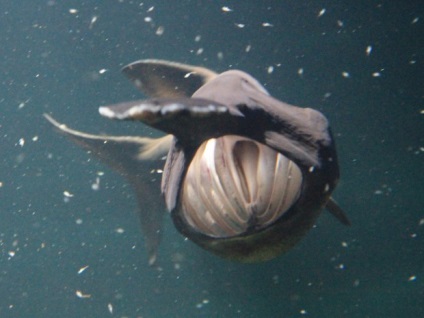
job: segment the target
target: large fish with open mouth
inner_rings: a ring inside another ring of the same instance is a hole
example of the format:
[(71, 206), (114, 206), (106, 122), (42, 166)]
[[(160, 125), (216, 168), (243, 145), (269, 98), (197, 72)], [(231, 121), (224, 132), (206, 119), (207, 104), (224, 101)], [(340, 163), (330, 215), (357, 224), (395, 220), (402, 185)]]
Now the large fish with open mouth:
[[(326, 208), (344, 224), (349, 225), (350, 221), (331, 196), (340, 176), (335, 145), (326, 117), (314, 109), (293, 106), (273, 98), (257, 80), (243, 71), (231, 70), (218, 74), (205, 68), (160, 60), (140, 60), (125, 66), (122, 70), (149, 99), (127, 102), (99, 108), (100, 114), (108, 118), (120, 120), (136, 120), (165, 133), (165, 137), (153, 138), (130, 136), (109, 136), (93, 135), (70, 129), (46, 115), (47, 119), (68, 137), (120, 173), (133, 185), (138, 199), (141, 223), (150, 265), (155, 264), (160, 241), (164, 210), (168, 210), (178, 231), (201, 247), (222, 257), (243, 262), (269, 261), (294, 246), (315, 223), (322, 210)], [(162, 167), (160, 158), (167, 154), (160, 188), (152, 180), (150, 170)]]

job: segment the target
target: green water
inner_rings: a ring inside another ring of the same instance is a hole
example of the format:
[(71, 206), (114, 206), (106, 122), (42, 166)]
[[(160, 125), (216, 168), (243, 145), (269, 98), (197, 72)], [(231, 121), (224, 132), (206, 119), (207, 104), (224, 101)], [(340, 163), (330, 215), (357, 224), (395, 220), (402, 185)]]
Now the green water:
[[(0, 317), (386, 317), (424, 317), (424, 91), (423, 87), (424, 11), (421, 1), (273, 1), (122, 1), (2, 1), (0, 8), (1, 71), (0, 106)], [(113, 122), (98, 115), (97, 106), (143, 97), (119, 71), (123, 65), (141, 58), (160, 58), (209, 67), (219, 72), (233, 67), (247, 71), (263, 83), (273, 96), (292, 104), (316, 108), (328, 116), (337, 144), (342, 177), (334, 196), (351, 218), (353, 225), (348, 229), (325, 213), (305, 239), (290, 252), (268, 263), (252, 265), (232, 263), (212, 256), (178, 234), (168, 218), (158, 259), (161, 271), (149, 268), (136, 213), (137, 207), (131, 190), (122, 178), (54, 132), (42, 115), (47, 112), (71, 127), (93, 133), (144, 135), (158, 134), (136, 123)], [(101, 171), (99, 191), (91, 189)], [(74, 196), (65, 201), (64, 191)]]

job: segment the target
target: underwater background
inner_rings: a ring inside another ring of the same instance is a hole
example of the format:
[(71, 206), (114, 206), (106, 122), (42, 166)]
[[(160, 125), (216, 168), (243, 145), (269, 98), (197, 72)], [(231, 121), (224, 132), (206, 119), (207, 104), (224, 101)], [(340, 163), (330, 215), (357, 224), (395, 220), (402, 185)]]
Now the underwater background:
[[(250, 1), (133, 1), (125, 0), (59, 1), (51, 0), (19, 1), (3, 0), (0, 5), (0, 156), (0, 317), (404, 317), (424, 317), (424, 7), (421, 1), (314, 1), (310, 0)], [(242, 69), (257, 78), (276, 98), (295, 105), (316, 108), (328, 117), (336, 140), (342, 179), (333, 195), (350, 217), (353, 226), (345, 227), (324, 211), (313, 230), (291, 251), (270, 262), (250, 265), (221, 260), (180, 236), (168, 216), (158, 258), (160, 270), (148, 267), (138, 220), (136, 201), (128, 184), (119, 176), (54, 131), (42, 115), (46, 112), (72, 128), (93, 133), (160, 136), (139, 123), (110, 121), (98, 115), (98, 106), (143, 97), (120, 72), (121, 67), (137, 59), (157, 58), (204, 66), (219, 72), (229, 69)]]

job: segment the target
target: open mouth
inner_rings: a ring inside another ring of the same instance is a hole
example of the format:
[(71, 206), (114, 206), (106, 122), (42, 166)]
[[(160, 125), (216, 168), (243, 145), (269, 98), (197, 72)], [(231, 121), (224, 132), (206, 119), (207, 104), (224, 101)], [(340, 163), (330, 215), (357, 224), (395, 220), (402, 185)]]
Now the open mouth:
[(232, 135), (227, 135), (222, 137), (205, 141), (199, 148), (190, 164), (184, 180), (181, 196), (181, 212), (188, 224), (196, 231), (212, 237), (227, 238), (245, 233), (250, 230), (259, 230), (267, 227), (281, 217), (296, 201), (300, 195), (302, 183), (302, 173), (298, 166), (292, 161), (265, 145), (244, 137)]

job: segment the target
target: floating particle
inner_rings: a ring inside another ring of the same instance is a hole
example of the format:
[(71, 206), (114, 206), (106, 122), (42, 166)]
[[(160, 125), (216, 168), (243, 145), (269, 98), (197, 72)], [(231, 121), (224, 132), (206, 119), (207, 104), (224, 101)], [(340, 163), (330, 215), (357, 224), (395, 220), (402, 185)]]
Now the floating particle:
[(307, 311), (305, 309), (301, 309), (300, 312), (300, 314), (305, 315), (307, 314)]
[(107, 69), (102, 69), (98, 71), (99, 74), (103, 74), (107, 72)]
[(26, 106), (26, 104), (31, 100), (29, 99), (25, 100), (24, 102), (22, 102), (18, 105), (18, 109), (20, 109)]
[(318, 17), (320, 17), (324, 15), (326, 11), (326, 9), (324, 8), (320, 10), (317, 16)]
[[(424, 225), (424, 218), (420, 219), (420, 221), (419, 221), (419, 226), (421, 226)], [(1, 183), (0, 183), (1, 184)], [(1, 186), (1, 185), (0, 185)]]
[(239, 28), (244, 28), (245, 26), (245, 24), (239, 23), (235, 23), (235, 26)]
[(262, 25), (264, 27), (273, 27), (274, 25), (270, 23), (266, 22), (263, 22)]
[(201, 39), (201, 35), (196, 35), (195, 40), (194, 38), (195, 42), (199, 42)]
[(414, 275), (413, 275), (409, 277), (408, 280), (409, 281), (414, 281), (418, 278)]
[(78, 10), (73, 8), (71, 8), (70, 10), (69, 8), (69, 13), (72, 14), (77, 14), (78, 12)]
[(9, 251), (8, 254), (11, 258), (15, 256), (16, 254), (16, 252), (14, 251)]
[(356, 287), (358, 287), (360, 283), (360, 281), (361, 280), (357, 279), (353, 282), (353, 286)]
[(246, 54), (247, 53), (250, 52), (251, 48), (251, 45), (247, 45), (245, 49)]
[(156, 35), (160, 36), (163, 35), (164, 31), (164, 27), (163, 26), (159, 26), (156, 31)]
[(418, 22), (419, 21), (419, 17), (415, 17), (412, 21), (411, 24), (414, 24)]
[(98, 19), (98, 16), (93, 16), (90, 21), (89, 28), (90, 29), (92, 29), (94, 25)]
[(379, 72), (375, 72), (371, 74), (373, 75), (371, 76), (376, 77), (381, 77), (381, 73)]
[(83, 222), (83, 220), (79, 218), (74, 222), (78, 225), (81, 225)]
[(224, 12), (232, 12), (233, 10), (226, 6), (224, 6), (220, 9)]
[(63, 193), (64, 196), (68, 198), (70, 198), (74, 196), (73, 194), (68, 191), (65, 190)]
[(108, 311), (111, 313), (109, 314), (113, 314), (113, 305), (110, 303), (108, 303)]
[(344, 22), (340, 20), (338, 20), (337, 23), (338, 27), (342, 28), (344, 26)]
[(122, 234), (126, 231), (122, 228), (118, 228), (114, 230), (116, 231), (115, 232), (119, 234)]
[(78, 298), (83, 298), (81, 299), (89, 298), (92, 296), (89, 294), (85, 294), (81, 291), (80, 290), (76, 290), (76, 292), (75, 293)]
[(83, 267), (82, 267), (78, 270), (78, 274), (82, 274), (89, 266), (88, 265)]
[(146, 17), (145, 16), (144, 21), (148, 23), (152, 22), (152, 18), (150, 17)]
[(33, 143), (34, 142), (38, 141), (39, 137), (38, 136), (34, 136), (32, 139)]
[(145, 12), (152, 12), (153, 11), (155, 7), (153, 6), (152, 6)]
[(3, 187), (3, 182), (0, 181), (0, 188)]
[(203, 53), (204, 49), (203, 48), (200, 48), (196, 51), (196, 55), (201, 55)]
[(304, 69), (303, 68), (299, 68), (297, 72), (299, 76), (302, 76), (304, 72)]
[(91, 190), (92, 190), (96, 191), (100, 189), (100, 178), (98, 177), (96, 177), (96, 182), (94, 182), (91, 186)]
[(189, 72), (185, 74), (184, 77), (184, 78), (188, 78), (193, 74), (195, 73), (193, 72)]
[(342, 247), (348, 247), (348, 243), (344, 241), (342, 242), (341, 243)]
[(367, 46), (366, 50), (366, 54), (368, 57), (371, 53), (372, 51), (372, 47), (370, 44), (369, 46)]
[(20, 138), (18, 143), (19, 145), (19, 146), (23, 147), (25, 143), (25, 142), (24, 138)]
[(98, 171), (96, 174), (99, 176), (103, 176), (104, 174), (104, 172), (102, 171)]
[(350, 76), (350, 74), (348, 72), (344, 71), (343, 73), (342, 71), (342, 76), (346, 78), (349, 78)]
[(225, 57), (224, 56), (223, 52), (218, 52), (217, 54), (217, 58), (220, 60), (221, 60)]
[(345, 265), (341, 263), (342, 264), (338, 264), (336, 268), (340, 270), (344, 270), (345, 269)]
[(267, 69), (267, 73), (269, 74), (273, 73), (274, 69), (274, 67), (273, 66), (269, 66)]

